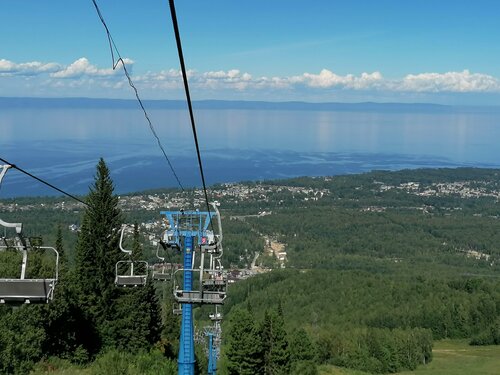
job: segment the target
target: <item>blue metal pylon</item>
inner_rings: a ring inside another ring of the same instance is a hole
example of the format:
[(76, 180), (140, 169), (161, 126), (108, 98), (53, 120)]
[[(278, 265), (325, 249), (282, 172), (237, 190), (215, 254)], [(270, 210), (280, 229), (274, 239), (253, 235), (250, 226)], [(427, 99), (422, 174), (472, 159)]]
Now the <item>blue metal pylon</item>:
[[(215, 204), (212, 204), (216, 212), (205, 211), (161, 211), (160, 213), (166, 217), (166, 228), (163, 239), (168, 246), (179, 249), (183, 238), (184, 246), (183, 287), (181, 291), (176, 284), (174, 274), (174, 296), (182, 306), (182, 317), (181, 334), (179, 346), (178, 367), (178, 375), (194, 375), (195, 365), (193, 304), (214, 303), (222, 304), (225, 297), (225, 291), (207, 291), (207, 302), (202, 298), (203, 252), (201, 253), (200, 270), (196, 269), (200, 276), (199, 290), (193, 289), (193, 270), (194, 246), (208, 245), (213, 246), (221, 246), (210, 241), (210, 237), (215, 240), (214, 233), (208, 229), (212, 219), (217, 217), (219, 230), (218, 241), (222, 241), (222, 235), (220, 219), (220, 215)], [(213, 353), (210, 368), (210, 374), (215, 374), (217, 356), (216, 351), (213, 347)]]
[[(178, 375), (194, 375), (195, 364), (194, 343), (194, 329), (192, 309), (192, 304), (182, 304), (182, 319), (180, 343), (180, 347), (178, 361)], [(190, 270), (192, 268), (193, 248), (193, 237), (187, 235), (184, 239), (184, 270), (183, 289), (186, 291), (191, 291), (193, 286), (192, 273)]]
[(216, 351), (214, 350), (213, 343), (213, 338), (214, 334), (210, 332), (211, 333), (208, 333), (209, 340), (208, 347), (209, 345), (208, 361), (209, 359), (208, 366), (208, 374), (211, 375), (216, 375)]

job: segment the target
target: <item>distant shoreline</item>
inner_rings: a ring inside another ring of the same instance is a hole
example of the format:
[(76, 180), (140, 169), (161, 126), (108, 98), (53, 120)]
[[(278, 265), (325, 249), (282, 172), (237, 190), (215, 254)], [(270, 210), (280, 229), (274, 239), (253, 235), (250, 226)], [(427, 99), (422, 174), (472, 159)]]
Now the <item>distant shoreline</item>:
[[(201, 100), (200, 100), (193, 103), (195, 109), (218, 110), (285, 110), (318, 111), (359, 112), (430, 112), (434, 113), (467, 112), (500, 112), (500, 106), (455, 106), (427, 103), (381, 103), (373, 102), (345, 103), (333, 102), (317, 103), (297, 101), (274, 102), (262, 101)], [(137, 109), (137, 102), (132, 99), (79, 98), (48, 98), (26, 97), (0, 97), (0, 109), (32, 108), (39, 109), (69, 108), (90, 109)], [(182, 100), (143, 100), (145, 106), (149, 109), (178, 110), (186, 109), (186, 102)]]

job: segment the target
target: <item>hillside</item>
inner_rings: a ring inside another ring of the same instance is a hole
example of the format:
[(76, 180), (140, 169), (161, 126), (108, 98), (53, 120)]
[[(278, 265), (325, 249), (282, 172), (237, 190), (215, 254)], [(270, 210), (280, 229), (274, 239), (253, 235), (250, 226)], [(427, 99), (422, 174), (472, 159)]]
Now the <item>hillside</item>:
[[(337, 366), (378, 373), (433, 368), (432, 340), (449, 338), (473, 341), (477, 344), (492, 344), (500, 340), (495, 334), (500, 322), (500, 235), (497, 229), (500, 212), (500, 170), (464, 169), (380, 171), (357, 175), (215, 185), (211, 189), (212, 198), (220, 201), (224, 232), (224, 266), (235, 274), (238, 281), (229, 287), (229, 297), (224, 309), (223, 342), (220, 369), (223, 374), (231, 368), (231, 353), (240, 316), (251, 315), (255, 332), (266, 332), (266, 324), (282, 322), (287, 344), (292, 348), (297, 340), (310, 342), (313, 356), (297, 360), (290, 370), (299, 373), (302, 362), (324, 366)], [(23, 221), (30, 235), (42, 235), (47, 243), (54, 243), (57, 223), (63, 225), (63, 237), (71, 265), (78, 232), (69, 230), (70, 225), (80, 226), (83, 207), (62, 198), (25, 198), (0, 201), (1, 218), (8, 221)], [(159, 211), (168, 207), (184, 207), (193, 201), (201, 207), (202, 197), (199, 191), (183, 194), (175, 190), (156, 190), (120, 196), (118, 204), (127, 222), (139, 222), (146, 256), (153, 262), (155, 258), (150, 236), (159, 233), (160, 224)], [(208, 311), (204, 307), (195, 313), (200, 325), (204, 324)], [(164, 311), (170, 308), (172, 302), (164, 301)], [(165, 296), (165, 290), (158, 290), (159, 295)], [(171, 260), (180, 260), (174, 253)]]

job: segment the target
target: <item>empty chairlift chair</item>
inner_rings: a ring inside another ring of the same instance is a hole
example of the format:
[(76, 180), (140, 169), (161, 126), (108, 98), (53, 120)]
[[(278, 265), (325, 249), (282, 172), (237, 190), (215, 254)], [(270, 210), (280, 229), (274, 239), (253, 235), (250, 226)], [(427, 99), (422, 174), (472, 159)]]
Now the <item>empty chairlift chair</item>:
[(218, 307), (216, 304), (214, 312), (209, 314), (209, 318), (211, 321), (218, 322), (222, 321), (223, 317), (222, 313), (218, 311)]
[[(177, 285), (174, 291), (174, 297), (177, 303), (185, 304), (223, 304), (226, 298), (226, 292), (221, 290), (206, 290), (203, 288), (196, 289), (189, 291), (179, 289)], [(178, 272), (183, 272), (184, 270), (182, 269)]]
[(172, 268), (169, 268), (169, 264), (156, 264), (158, 265), (154, 265), (158, 268), (153, 268), (153, 280), (156, 281), (163, 282), (167, 281), (171, 281), (172, 277)]
[(174, 292), (174, 297), (177, 302), (183, 304), (212, 304), (219, 305), (223, 304), (226, 298), (226, 293), (221, 291), (211, 291), (195, 290), (189, 291), (177, 289)]
[(164, 257), (159, 256), (159, 252), (160, 244), (166, 252), (170, 248), (161, 240), (160, 240), (157, 247), (156, 252), (156, 256), (159, 261), (159, 263), (153, 265), (153, 273), (152, 277), (154, 281), (164, 282), (167, 281), (171, 281), (174, 268), (173, 263), (166, 263)]
[(132, 287), (143, 286), (147, 283), (148, 269), (148, 263), (145, 261), (135, 261), (131, 259), (132, 250), (123, 249), (123, 243), (124, 233), (128, 225), (122, 225), (119, 247), (121, 251), (125, 253), (129, 256), (129, 260), (121, 260), (116, 263), (115, 274), (115, 285), (121, 287)]
[(173, 313), (173, 315), (180, 316), (178, 315), (182, 315), (182, 305), (180, 304), (175, 304), (172, 311)]
[[(22, 259), (20, 277), (0, 277), (0, 304), (46, 303), (53, 299), (54, 292), (58, 277), (59, 254), (53, 247), (39, 246), (32, 246), (30, 241), (22, 237), (22, 223), (8, 223), (0, 219), (0, 226), (7, 228), (14, 228), (16, 232), (15, 238), (9, 242), (5, 237), (0, 248), (0, 252), (5, 253), (12, 250), (20, 251), (22, 255)], [(55, 254), (54, 261), (55, 262), (54, 273), (49, 277), (36, 277), (32, 278), (27, 276), (28, 262), (28, 253), (36, 251), (47, 252)], [(2, 165), (0, 172), (0, 184), (7, 171), (12, 166), (8, 165)]]
[[(58, 268), (59, 256), (57, 251), (52, 247), (48, 247), (42, 246), (33, 248), (28, 243), (27, 245), (20, 244), (10, 247), (22, 252), (21, 274), (20, 278), (0, 278), (0, 304), (46, 303), (50, 302), (53, 298), (55, 288), (58, 278)], [(45, 251), (47, 250), (55, 254), (55, 267), (53, 276), (46, 278), (37, 277), (31, 278), (26, 276), (26, 271), (28, 264), (28, 252), (35, 251), (33, 249)], [(0, 250), (7, 251), (7, 247), (0, 245)]]

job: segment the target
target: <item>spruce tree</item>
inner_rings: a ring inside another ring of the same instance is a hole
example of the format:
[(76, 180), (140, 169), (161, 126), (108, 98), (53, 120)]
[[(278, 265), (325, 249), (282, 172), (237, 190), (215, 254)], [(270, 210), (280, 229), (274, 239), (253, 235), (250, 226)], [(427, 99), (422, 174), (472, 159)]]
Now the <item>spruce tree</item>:
[(171, 294), (172, 287), (172, 283), (166, 283), (162, 285), (162, 292), (163, 296), (162, 301), (162, 320), (163, 326), (161, 334), (162, 345), (165, 356), (169, 358), (177, 358), (179, 346), (180, 328), (181, 317), (174, 315), (173, 310), (175, 303), (172, 293)]
[(114, 282), (116, 262), (121, 258), (119, 247), (119, 240), (122, 215), (118, 205), (118, 199), (113, 193), (114, 189), (109, 170), (102, 157), (98, 163), (94, 182), (86, 200), (87, 206), (83, 216), (81, 228), (77, 242), (76, 252), (74, 282), (76, 289), (76, 293), (83, 320), (79, 332), (85, 349), (92, 354), (99, 351), (102, 340), (106, 341), (102, 336), (106, 331), (105, 322), (112, 320), (112, 308), (116, 293)]
[[(161, 330), (161, 314), (158, 300), (152, 280), (148, 279), (146, 285), (132, 288), (121, 288), (118, 292), (116, 300), (113, 304), (112, 311), (110, 318), (105, 325), (106, 334), (104, 336), (105, 346), (133, 352), (140, 350), (149, 350), (153, 344), (159, 341)], [(137, 224), (135, 224), (132, 248), (132, 259), (135, 261), (144, 260), (144, 256)], [(146, 271), (137, 267), (138, 263), (134, 269), (141, 273)]]
[(290, 349), (290, 359), (292, 362), (305, 361), (311, 361), (315, 359), (315, 351), (314, 346), (309, 337), (306, 331), (302, 328), (294, 331), (291, 336), (289, 345)]
[(270, 312), (266, 311), (261, 330), (263, 346), (265, 353), (264, 357), (265, 367), (265, 374), (268, 375), (289, 374), (290, 364), (290, 354), (288, 346), (287, 335), (284, 326), (284, 319), (282, 313), (282, 309), (278, 307), (278, 310)]
[(58, 224), (57, 229), (56, 236), (56, 240), (55, 247), (59, 254), (59, 259), (60, 265), (66, 264), (66, 259), (65, 252), (63, 244), (62, 229), (61, 224)]
[[(144, 306), (144, 309), (139, 310), (143, 313), (143, 319), (146, 323), (144, 332), (138, 334), (144, 334), (146, 338), (146, 342), (150, 345), (157, 343), (160, 339), (162, 330), (161, 308), (152, 279), (148, 276), (146, 285), (142, 288), (138, 288), (136, 298), (138, 307), (140, 305)], [(147, 259), (140, 241), (140, 236), (138, 224), (134, 223), (134, 234), (133, 251), (134, 259), (139, 260), (144, 260)]]
[(302, 327), (292, 333), (290, 337), (289, 344), (291, 368), (291, 373), (304, 375), (309, 374), (317, 374), (318, 371), (316, 367), (315, 360), (316, 355), (314, 346), (307, 333)]
[[(64, 248), (62, 229), (61, 223), (57, 225), (56, 237), (55, 248), (59, 255), (59, 262), (58, 266), (59, 272), (59, 280), (58, 284), (67, 284), (67, 278), (69, 269), (68, 262), (68, 258)], [(56, 287), (57, 292), (60, 288)]]
[(48, 355), (55, 355), (60, 357), (73, 359), (73, 354), (78, 346), (74, 332), (78, 330), (79, 322), (77, 318), (79, 314), (76, 313), (78, 304), (76, 303), (74, 293), (72, 295), (70, 271), (68, 267), (66, 254), (63, 246), (62, 229), (60, 223), (57, 228), (55, 247), (59, 254), (59, 276), (55, 291), (54, 301), (46, 307), (45, 329), (47, 334), (47, 339), (44, 343), (43, 352)]
[(264, 362), (261, 338), (253, 317), (248, 310), (237, 310), (231, 313), (231, 330), (228, 337), (227, 364), (228, 372), (231, 375), (254, 375), (263, 374)]

